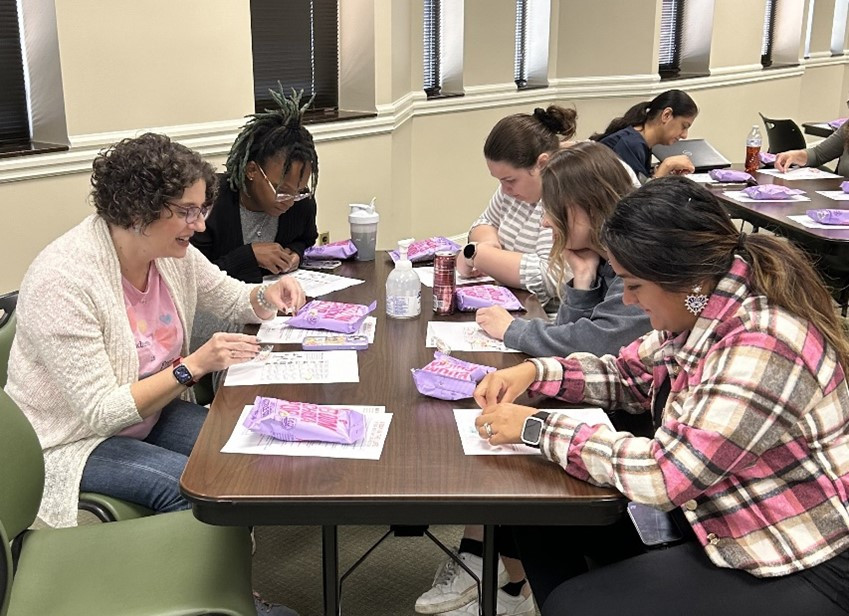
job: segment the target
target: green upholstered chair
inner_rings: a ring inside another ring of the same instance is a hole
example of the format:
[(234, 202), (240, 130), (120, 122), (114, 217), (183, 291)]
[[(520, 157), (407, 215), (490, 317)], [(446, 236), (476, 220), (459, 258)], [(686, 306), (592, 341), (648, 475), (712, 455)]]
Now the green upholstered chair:
[(251, 590), (251, 547), (247, 528), (208, 526), (196, 520), (189, 511), (151, 516), (106, 524), (60, 529), (26, 530), (33, 524), (43, 493), (44, 463), (38, 438), (23, 413), (5, 393), (0, 391), (0, 588), (0, 616), (30, 616), (37, 613), (58, 616), (101, 614), (181, 616), (212, 614), (231, 616), (254, 616), (256, 612)]
[(3, 314), (0, 318), (0, 389), (6, 386), (7, 379), (9, 354), (14, 337), (16, 328), (16, 313), (13, 311), (10, 313), (3, 309)]

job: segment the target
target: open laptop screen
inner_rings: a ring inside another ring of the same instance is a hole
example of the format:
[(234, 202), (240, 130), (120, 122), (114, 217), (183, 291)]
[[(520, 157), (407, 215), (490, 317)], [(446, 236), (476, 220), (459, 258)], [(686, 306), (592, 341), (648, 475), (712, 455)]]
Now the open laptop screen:
[(714, 169), (728, 167), (732, 164), (704, 139), (692, 139), (690, 140), (681, 140), (671, 145), (657, 145), (651, 150), (655, 157), (661, 161), (668, 157), (683, 154), (688, 156), (693, 163), (696, 172), (704, 172)]

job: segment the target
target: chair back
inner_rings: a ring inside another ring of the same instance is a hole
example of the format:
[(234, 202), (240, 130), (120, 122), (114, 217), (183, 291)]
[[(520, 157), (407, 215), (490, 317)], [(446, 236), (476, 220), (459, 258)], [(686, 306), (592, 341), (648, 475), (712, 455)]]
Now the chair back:
[(44, 483), (44, 461), (40, 443), (34, 429), (17, 404), (0, 388), (0, 524), (4, 527), (9, 539), (13, 539), (32, 525), (35, 520), (43, 493)]
[(0, 616), (6, 616), (8, 608), (11, 592), (13, 563), (9, 541), (1, 522), (0, 524)]
[(766, 130), (768, 142), (768, 153), (776, 154), (790, 150), (805, 149), (807, 146), (804, 136), (799, 126), (791, 119), (772, 119), (759, 114), (763, 121)]
[(4, 316), (0, 320), (0, 389), (4, 388), (6, 384), (8, 376), (8, 367), (10, 351), (15, 334), (16, 326), (16, 312), (9, 314), (4, 312)]

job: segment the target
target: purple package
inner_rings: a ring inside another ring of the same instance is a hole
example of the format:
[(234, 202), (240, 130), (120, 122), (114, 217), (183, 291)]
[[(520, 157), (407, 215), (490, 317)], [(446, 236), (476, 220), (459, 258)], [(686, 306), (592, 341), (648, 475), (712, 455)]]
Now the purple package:
[(761, 151), (759, 154), (759, 157), (762, 164), (767, 165), (773, 165), (776, 159), (776, 154)]
[(256, 397), (254, 405), (243, 425), (252, 431), (285, 441), (312, 441), (347, 444), (355, 443), (363, 438), (365, 431), (365, 422), (362, 414), (352, 409), (336, 408), (301, 402), (292, 402), (274, 398)]
[(844, 193), (849, 193), (849, 181), (845, 181), (840, 184), (840, 187)]
[[(459, 251), (460, 245), (444, 237), (439, 236), (413, 242), (408, 249), (408, 259), (412, 262), (422, 262), (432, 260), (437, 251)], [(392, 250), (389, 254), (393, 262), (397, 262), (400, 256), (397, 250)]]
[(849, 119), (849, 118), (839, 118), (828, 122), (828, 125), (836, 131), (837, 130)]
[(719, 182), (734, 183), (741, 182), (746, 183), (754, 180), (753, 176), (744, 171), (728, 169), (713, 169), (709, 171), (709, 176), (714, 180)]
[(512, 292), (507, 288), (495, 285), (484, 284), (482, 285), (464, 286), (456, 289), (455, 294), (456, 306), (459, 311), (474, 311), (480, 308), (495, 306), (501, 306), (507, 310), (524, 310), (523, 306)]
[(820, 223), (830, 225), (849, 225), (849, 210), (829, 209), (811, 209), (806, 212), (807, 216), (813, 220)]
[(436, 351), (434, 355), (434, 360), (420, 369), (412, 369), (413, 378), (418, 391), (424, 395), (445, 400), (455, 400), (472, 397), (477, 384), (486, 374), (495, 371), (495, 368), (461, 360)]
[(357, 249), (353, 242), (349, 239), (322, 245), (313, 246), (305, 250), (304, 255), (305, 259), (321, 260), (322, 259), (346, 259), (356, 254)]
[(773, 184), (754, 186), (746, 188), (742, 192), (752, 199), (759, 200), (783, 200), (790, 199), (794, 196), (804, 194), (803, 190), (790, 188), (785, 186)]
[(330, 331), (349, 334), (355, 332), (360, 326), (368, 314), (376, 308), (376, 302), (367, 305), (318, 300), (313, 300), (301, 308), (297, 314), (288, 321), (288, 326), (307, 329), (324, 329)]

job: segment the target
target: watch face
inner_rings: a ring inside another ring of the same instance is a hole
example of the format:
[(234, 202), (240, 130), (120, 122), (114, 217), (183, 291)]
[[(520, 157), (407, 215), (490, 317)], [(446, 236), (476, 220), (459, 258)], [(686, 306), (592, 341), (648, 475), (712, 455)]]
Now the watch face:
[(474, 258), (476, 251), (476, 246), (470, 243), (466, 245), (463, 249), (463, 255), (466, 259), (470, 259)]
[(536, 416), (529, 416), (525, 421), (521, 437), (522, 440), (525, 444), (533, 446), (539, 446), (544, 421)]
[(191, 384), (193, 381), (192, 375), (186, 366), (182, 364), (178, 364), (178, 365), (174, 367), (173, 372), (174, 376), (180, 384), (187, 385)]

